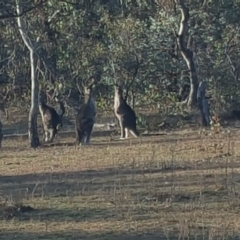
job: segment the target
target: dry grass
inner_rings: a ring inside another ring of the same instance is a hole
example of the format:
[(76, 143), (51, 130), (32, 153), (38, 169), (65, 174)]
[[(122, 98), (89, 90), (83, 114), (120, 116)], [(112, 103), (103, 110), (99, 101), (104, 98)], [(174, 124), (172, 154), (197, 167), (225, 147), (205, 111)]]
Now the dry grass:
[[(116, 140), (112, 141), (107, 138), (93, 138), (91, 146), (79, 148), (72, 146), (73, 138), (60, 138), (55, 146), (47, 146), (34, 150), (29, 150), (27, 141), (13, 140), (4, 140), (3, 149), (0, 153), (0, 194), (1, 198), (0, 217), (0, 239), (84, 239), (88, 240), (103, 239), (229, 239), (238, 239), (240, 232), (240, 203), (239, 199), (240, 187), (239, 183), (240, 157), (239, 143), (236, 130), (229, 139), (227, 135), (201, 136), (192, 132), (181, 132), (177, 135), (173, 133), (165, 136), (153, 136), (143, 137), (141, 141), (133, 139), (125, 141)], [(32, 206), (33, 211), (23, 211), (20, 207), (14, 208), (8, 207), (17, 205)]]

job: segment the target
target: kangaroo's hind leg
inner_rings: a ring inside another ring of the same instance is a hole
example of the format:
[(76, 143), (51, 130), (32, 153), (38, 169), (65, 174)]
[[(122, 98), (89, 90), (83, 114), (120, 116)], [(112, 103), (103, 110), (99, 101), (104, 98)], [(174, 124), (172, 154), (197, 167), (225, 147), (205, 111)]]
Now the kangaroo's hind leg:
[(76, 134), (76, 139), (75, 144), (78, 145), (82, 144), (84, 139), (84, 135), (82, 131), (83, 130), (78, 129), (77, 128), (75, 132)]
[(47, 142), (48, 142), (49, 138), (48, 137), (49, 133), (47, 129), (44, 129), (44, 141)]
[(131, 134), (132, 135), (136, 138), (139, 137), (139, 133), (136, 126), (136, 120), (133, 119), (133, 120), (129, 126), (129, 130)]
[(129, 129), (130, 133), (136, 138), (138, 138), (139, 137), (139, 133), (136, 127), (136, 123), (135, 121)]
[(94, 122), (91, 120), (88, 124), (86, 131), (86, 135), (85, 144), (87, 144), (87, 146), (90, 142), (91, 135), (93, 128)]
[(124, 139), (125, 137), (124, 123), (122, 117), (120, 117), (119, 120), (120, 129), (121, 133), (120, 139)]
[(126, 126), (125, 128), (125, 139), (127, 139), (129, 135), (129, 130)]
[(53, 140), (56, 134), (56, 129), (49, 129), (50, 139), (50, 140), (48, 141), (53, 142)]
[(139, 136), (139, 133), (135, 131), (130, 130), (130, 133), (136, 138), (140, 137)]

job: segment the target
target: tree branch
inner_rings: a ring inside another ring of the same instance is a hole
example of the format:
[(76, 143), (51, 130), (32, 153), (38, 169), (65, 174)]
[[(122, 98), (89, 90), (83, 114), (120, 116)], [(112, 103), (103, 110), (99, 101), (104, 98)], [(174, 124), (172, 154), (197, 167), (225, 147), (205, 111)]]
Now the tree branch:
[[(189, 48), (184, 41), (188, 31), (189, 10), (185, 5), (184, 0), (175, 0), (176, 6), (177, 4), (179, 8), (181, 13), (181, 17), (179, 30), (178, 34), (175, 33), (177, 40), (178, 45), (182, 56), (186, 63), (190, 73), (190, 93), (188, 99), (188, 107), (191, 107), (197, 104), (197, 96), (198, 80), (198, 76), (197, 76), (195, 64), (193, 58), (193, 53)], [(192, 41), (192, 37), (189, 37), (188, 41), (188, 45), (190, 45)]]
[(229, 46), (231, 41), (233, 40), (234, 36), (234, 34), (232, 34), (232, 35), (228, 41), (225, 47), (225, 53), (229, 64), (232, 70), (231, 69), (231, 73), (235, 81), (239, 82), (239, 76), (237, 68), (231, 59), (230, 55), (229, 54), (230, 49), (234, 46)]
[(40, 2), (35, 5), (36, 6), (31, 7), (28, 9), (19, 13), (15, 14), (11, 13), (3, 15), (0, 15), (0, 20), (3, 20), (11, 18), (17, 18), (22, 16), (34, 10), (40, 6), (46, 3), (47, 3), (48, 0), (40, 0)]
[[(185, 48), (185, 44), (184, 39), (188, 30), (189, 11), (189, 10), (185, 5), (183, 0), (179, 0), (178, 4), (181, 12), (181, 19), (179, 31), (177, 35), (178, 45), (182, 55), (188, 66), (189, 69), (190, 67), (190, 63), (189, 59), (192, 58), (193, 54), (191, 50), (186, 47)], [(176, 0), (177, 3), (178, 0)]]
[[(24, 23), (21, 17), (17, 17), (17, 22), (21, 37), (22, 37), (24, 43), (28, 49), (30, 53), (31, 78), (31, 106), (29, 114), (28, 125), (28, 129), (30, 145), (32, 148), (36, 148), (40, 145), (37, 126), (37, 116), (38, 96), (39, 90), (38, 81), (37, 81), (35, 72), (36, 70), (36, 63), (35, 50), (33, 46), (32, 42), (28, 36), (27, 37), (26, 30), (24, 24)], [(18, 15), (20, 16), (22, 12), (22, 0), (16, 0), (16, 10)]]
[(125, 97), (124, 100), (125, 98), (126, 102), (129, 94), (129, 91), (137, 76), (140, 68), (141, 63), (140, 63), (137, 55), (135, 55), (136, 59), (136, 64), (138, 65), (136, 65), (134, 70), (135, 70), (133, 74), (133, 76), (131, 82), (127, 85)]
[[(19, 29), (21, 35), (25, 45), (26, 45), (29, 50), (29, 51), (33, 51), (33, 48), (32, 43), (28, 37), (25, 32), (26, 29), (25, 28), (22, 20), (21, 17), (17, 17), (17, 21)], [(22, 11), (22, 7), (18, 0), (16, 0), (16, 10), (19, 16), (20, 14), (21, 16)]]

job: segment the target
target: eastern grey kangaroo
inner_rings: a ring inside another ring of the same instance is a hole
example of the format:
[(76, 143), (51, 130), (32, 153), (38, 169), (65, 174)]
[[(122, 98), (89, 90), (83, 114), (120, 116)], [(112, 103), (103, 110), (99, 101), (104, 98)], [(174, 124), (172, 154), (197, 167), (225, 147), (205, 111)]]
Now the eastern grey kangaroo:
[(96, 111), (95, 100), (93, 96), (93, 88), (92, 90), (95, 81), (93, 79), (92, 83), (87, 86), (84, 86), (84, 102), (80, 107), (76, 116), (75, 121), (76, 145), (77, 144), (89, 144), (90, 142), (91, 135), (95, 121)]
[(136, 139), (139, 135), (139, 132), (137, 131), (136, 124), (136, 117), (135, 113), (132, 109), (127, 103), (125, 99), (123, 97), (123, 92), (121, 87), (115, 84), (114, 108), (114, 111), (117, 118), (119, 122), (121, 133), (120, 139), (127, 139), (128, 137), (128, 130)]
[(46, 143), (49, 139), (49, 142), (52, 142), (54, 138), (57, 133), (62, 127), (62, 116), (63, 116), (65, 112), (65, 108), (63, 103), (56, 98), (56, 100), (59, 104), (62, 112), (61, 113), (60, 115), (57, 113), (55, 109), (47, 105), (44, 101), (40, 100), (39, 101), (39, 110), (41, 115), (43, 127), (45, 137), (45, 141)]

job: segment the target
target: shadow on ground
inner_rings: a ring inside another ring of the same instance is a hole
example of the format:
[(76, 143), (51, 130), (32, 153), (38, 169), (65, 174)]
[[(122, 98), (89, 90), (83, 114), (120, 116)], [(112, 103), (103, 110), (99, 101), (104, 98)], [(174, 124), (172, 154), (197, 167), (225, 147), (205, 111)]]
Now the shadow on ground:
[[(89, 170), (65, 172), (54, 172), (35, 174), (36, 173), (10, 176), (0, 176), (0, 190), (6, 194), (11, 193), (12, 194), (19, 189), (23, 189), (31, 194), (34, 187), (35, 192), (40, 184), (41, 189), (43, 184), (46, 192), (57, 193), (59, 189), (69, 189), (81, 190), (83, 187), (94, 191), (98, 189), (107, 189), (113, 186), (115, 182), (120, 182), (124, 186), (130, 186), (134, 188), (143, 184), (147, 184), (152, 181), (151, 177), (144, 175), (151, 174), (157, 174), (155, 180), (160, 188), (168, 186), (168, 181), (170, 178), (181, 185), (182, 183), (186, 185), (190, 184), (194, 184), (199, 181), (199, 176), (195, 174), (188, 176), (184, 176), (184, 174), (173, 179), (171, 175), (164, 176), (165, 173), (175, 173), (184, 171), (193, 172), (205, 170), (223, 169), (222, 176), (220, 173), (217, 178), (223, 178), (226, 166), (226, 156), (222, 155), (215, 158), (210, 157), (211, 162), (207, 163), (207, 159), (203, 162), (199, 162), (198, 164), (186, 163), (183, 165), (175, 160), (173, 165), (169, 163), (160, 164), (155, 162), (149, 163), (145, 166), (137, 167), (133, 165), (132, 167), (125, 167), (107, 168), (95, 170)], [(231, 169), (240, 168), (240, 161), (231, 164)], [(234, 173), (235, 180), (240, 178), (239, 173)], [(214, 178), (214, 175), (208, 173), (207, 178)], [(35, 156), (31, 156), (31, 158)]]
[[(200, 192), (198, 190), (187, 192), (183, 187), (195, 187), (200, 184), (199, 174), (186, 175), (182, 174), (173, 178), (171, 174), (167, 175), (162, 173), (171, 173), (173, 169), (141, 169), (111, 168), (97, 171), (85, 171), (58, 173), (31, 174), (12, 176), (0, 176), (0, 191), (2, 198), (11, 198), (14, 203), (15, 200), (24, 202), (25, 200), (38, 199), (40, 203), (35, 202), (36, 207), (33, 204), (31, 211), (23, 211), (18, 208), (12, 210), (0, 204), (0, 220), (7, 221), (18, 221), (22, 223), (35, 222), (47, 223), (48, 222), (69, 223), (100, 222), (111, 222), (116, 223), (126, 221), (129, 209), (131, 208), (131, 217), (137, 221), (158, 221), (159, 216), (155, 213), (161, 209), (161, 214), (176, 214), (180, 206), (194, 202), (198, 202), (200, 198)], [(11, 232), (0, 230), (0, 239), (83, 239), (87, 240), (106, 239), (146, 240), (155, 239), (177, 239), (181, 231), (171, 234), (164, 235), (162, 228), (155, 232), (151, 228), (151, 234), (147, 231), (139, 229), (131, 229), (126, 223), (127, 232), (121, 234), (110, 229), (107, 233), (91, 234), (78, 231), (74, 232), (57, 232), (51, 233), (51, 229), (46, 229), (46, 232), (38, 233)], [(227, 201), (228, 191), (224, 190), (217, 191), (202, 189), (201, 196), (205, 198), (205, 203), (216, 201)], [(224, 179), (225, 173), (219, 174), (216, 176), (210, 173), (201, 175), (201, 181), (208, 186), (217, 182), (217, 179)], [(206, 236), (200, 235), (204, 232), (200, 229), (195, 229), (196, 236), (189, 233), (190, 239), (208, 239), (208, 229), (203, 229)], [(166, 208), (162, 207), (167, 200), (172, 198), (172, 203), (177, 203), (178, 207), (174, 208)], [(182, 190), (171, 193), (172, 186), (177, 185)], [(239, 182), (240, 178), (240, 174), (234, 173), (234, 181)], [(175, 168), (174, 172), (187, 170), (182, 168)], [(221, 239), (239, 239), (227, 236)], [(198, 169), (203, 169), (205, 167), (203, 163)], [(48, 206), (46, 207), (44, 201), (48, 201)], [(196, 169), (188, 169), (190, 171), (196, 171)], [(175, 226), (177, 222), (171, 222)], [(143, 207), (138, 207), (140, 203)], [(130, 195), (125, 198), (126, 194)]]
[[(97, 131), (92, 134), (93, 135), (89, 146), (98, 147), (105, 147), (128, 146), (135, 146), (143, 143), (166, 144), (174, 144), (178, 142), (183, 142), (185, 143), (199, 140), (204, 141), (205, 137), (202, 137), (197, 135), (193, 136), (189, 136), (189, 134), (174, 134), (168, 135), (159, 133), (153, 134), (145, 134), (140, 138), (136, 139), (131, 137), (130, 139), (120, 140), (118, 135), (115, 134), (110, 136), (113, 131)], [(57, 136), (53, 143), (44, 143), (40, 137), (41, 146), (39, 148), (65, 147), (75, 147), (75, 137), (74, 133), (65, 132), (59, 137)], [(13, 145), (9, 146), (3, 140), (3, 147), (0, 153), (4, 153), (4, 151), (19, 152), (23, 151), (30, 148), (26, 140), (28, 136), (19, 134), (21, 135), (10, 135), (5, 137), (9, 141), (13, 140), (24, 141), (26, 146), (18, 147), (17, 148)], [(100, 137), (106, 137), (110, 137), (107, 139), (99, 140)], [(220, 138), (212, 138), (212, 140), (218, 141)], [(66, 142), (63, 135), (66, 135), (67, 140)], [(69, 141), (69, 138), (72, 139), (72, 141)], [(89, 147), (87, 146), (81, 146), (84, 147)]]
[[(176, 166), (164, 166), (160, 168), (153, 167), (143, 168), (110, 168), (99, 170), (89, 170), (72, 172), (54, 173), (29, 174), (12, 176), (0, 176), (0, 192), (2, 196), (11, 196), (12, 199), (27, 199), (36, 197), (53, 198), (76, 197), (74, 196), (89, 197), (99, 195), (102, 201), (111, 202), (114, 195), (121, 195), (121, 190), (131, 191), (132, 196), (136, 202), (145, 198), (153, 198), (158, 202), (165, 202), (166, 199), (172, 197), (164, 192), (171, 192), (172, 185), (177, 185), (179, 189), (189, 187), (193, 188), (202, 184), (207, 185), (222, 184), (226, 176), (225, 171), (225, 160), (212, 166), (202, 163), (197, 166), (186, 167)], [(174, 199), (177, 201), (195, 200), (195, 197), (199, 195), (199, 191), (195, 194), (189, 195), (185, 192), (184, 194), (176, 195)], [(217, 175), (209, 173), (201, 174), (201, 178), (197, 172), (204, 169), (218, 169), (219, 173)], [(214, 197), (219, 197), (218, 192), (211, 192), (206, 195), (213, 200)], [(240, 174), (234, 173), (232, 181), (236, 182), (240, 182)], [(240, 164), (236, 164), (232, 169), (240, 167)], [(187, 170), (189, 174), (183, 174)], [(177, 172), (182, 172), (182, 174), (177, 174)], [(172, 174), (174, 171), (174, 177)]]
[[(158, 232), (141, 234), (133, 233), (113, 233), (115, 232), (90, 234), (85, 232), (78, 231), (74, 232), (63, 232), (59, 231), (54, 233), (48, 233), (47, 231), (44, 233), (28, 233), (14, 232), (2, 231), (0, 234), (0, 239), (3, 240), (22, 239), (26, 239), (30, 240), (35, 239), (45, 239), (53, 240), (51, 239), (64, 240), (165, 240), (188, 239), (193, 239), (198, 240), (207, 239), (211, 238), (209, 233), (194, 235), (186, 235), (185, 237), (180, 235), (176, 235), (172, 233), (168, 233), (164, 234), (163, 232)], [(229, 235), (221, 238), (227, 240), (238, 240), (239, 238), (237, 233), (233, 236)]]

